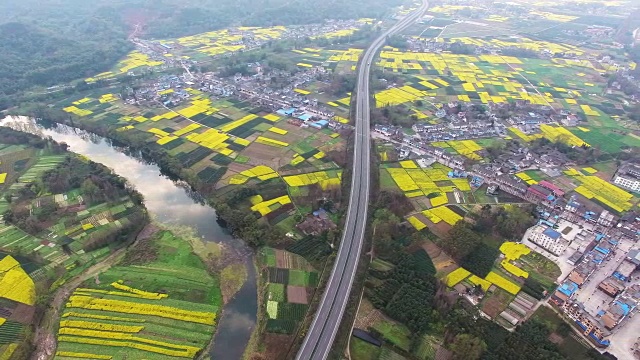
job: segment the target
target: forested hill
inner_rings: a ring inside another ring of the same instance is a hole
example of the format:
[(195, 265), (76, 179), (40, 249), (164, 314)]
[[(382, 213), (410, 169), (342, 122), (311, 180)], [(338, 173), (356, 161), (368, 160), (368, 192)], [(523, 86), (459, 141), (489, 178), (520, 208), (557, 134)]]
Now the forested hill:
[[(287, 25), (317, 23), (329, 19), (344, 19), (366, 17), (378, 18), (391, 8), (407, 2), (402, 0), (327, 0), (323, 1), (311, 0), (197, 0), (183, 2), (182, 6), (176, 6), (169, 0), (163, 0), (151, 12), (145, 27), (145, 34), (151, 37), (171, 37), (209, 31), (216, 28), (236, 25), (253, 26)], [(129, 5), (130, 11), (133, 6)]]
[(23, 0), (19, 1), (0, 1), (0, 79), (0, 110), (14, 103), (20, 92), (34, 86), (50, 86), (108, 70), (116, 61), (132, 48), (126, 39), (136, 26), (142, 30), (141, 37), (162, 38), (189, 35), (235, 25), (257, 26), (298, 24), (319, 22), (330, 19), (369, 17), (380, 17), (392, 7), (404, 4), (403, 0), (160, 0)]
[(131, 49), (131, 45), (124, 39), (118, 37), (116, 33), (110, 38), (103, 42), (92, 42), (63, 37), (47, 29), (41, 29), (35, 26), (15, 22), (0, 24), (0, 76), (3, 80), (0, 84), (0, 90), (9, 96), (31, 85), (50, 86), (68, 81), (83, 76), (89, 76), (104, 68), (112, 65), (123, 54)]
[(235, 25), (257, 26), (303, 24), (322, 22), (327, 19), (342, 19), (364, 17), (380, 17), (391, 8), (412, 1), (402, 0), (226, 0), (97, 0), (92, 1), (80, 0), (22, 0), (18, 2), (0, 2), (0, 22), (31, 20), (35, 20), (45, 27), (55, 27), (61, 33), (68, 35), (69, 26), (79, 21), (92, 20), (96, 16), (104, 18), (113, 18), (118, 16), (129, 28), (138, 23), (144, 26), (146, 34), (152, 37), (171, 37), (208, 31), (223, 27)]

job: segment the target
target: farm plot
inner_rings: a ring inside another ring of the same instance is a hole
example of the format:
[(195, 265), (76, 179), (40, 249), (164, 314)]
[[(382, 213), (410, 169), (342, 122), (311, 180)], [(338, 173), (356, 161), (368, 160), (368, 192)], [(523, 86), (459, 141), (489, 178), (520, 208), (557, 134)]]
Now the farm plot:
[(291, 269), (304, 270), (306, 271), (313, 269), (309, 263), (303, 258), (287, 251), (267, 248), (274, 252), (275, 260), (275, 264), (272, 265), (279, 268)]
[[(12, 199), (11, 203), (4, 201), (0, 205), (3, 210), (27, 208), (38, 218), (32, 229), (36, 236), (26, 232), (9, 222), (0, 224), (0, 247), (13, 254), (20, 253), (39, 258), (37, 262), (26, 261), (22, 258), (0, 254), (0, 316), (1, 333), (13, 334), (14, 322), (21, 324), (21, 329), (30, 326), (34, 315), (37, 283), (42, 281), (54, 268), (58, 279), (52, 286), (53, 290), (67, 279), (81, 272), (109, 253), (108, 243), (99, 248), (95, 246), (105, 236), (117, 236), (121, 227), (131, 223), (127, 217), (139, 211), (140, 207), (134, 205), (126, 191), (112, 191), (110, 202), (100, 203), (100, 198), (94, 198), (96, 213), (92, 213), (83, 202), (81, 189), (66, 185), (63, 193), (51, 194), (50, 184), (43, 181), (43, 175), (50, 170), (57, 170), (53, 175), (70, 173), (80, 179), (88, 178), (90, 172), (92, 180), (105, 180), (108, 172), (90, 165), (87, 159), (69, 154), (54, 153), (52, 146), (41, 149), (16, 147), (7, 147), (3, 143), (0, 147), (4, 152), (1, 165), (9, 170), (9, 176), (4, 179), (7, 186), (2, 197)], [(22, 198), (14, 194), (29, 183), (42, 183), (34, 198)], [(83, 244), (90, 241), (95, 243), (93, 248), (84, 249)], [(22, 329), (15, 341), (22, 341)], [(114, 214), (107, 213), (110, 208), (114, 208)], [(49, 213), (56, 211), (52, 218)]]
[(446, 206), (440, 206), (438, 207), (423, 211), (422, 214), (428, 218), (432, 223), (436, 224), (442, 221), (452, 226), (464, 218)]
[(308, 304), (308, 295), (306, 287), (289, 285), (287, 288), (287, 296), (288, 302), (298, 304)]
[(627, 211), (633, 207), (631, 200), (635, 198), (633, 195), (617, 186), (606, 181), (596, 176), (588, 176), (584, 175), (580, 172), (574, 170), (567, 175), (571, 175), (573, 179), (577, 180), (580, 184), (575, 190), (578, 194), (582, 195), (588, 199), (593, 200), (610, 209), (617, 213), (621, 213)]
[[(32, 250), (42, 255), (46, 260), (54, 261), (50, 258), (54, 252), (63, 255), (62, 245), (68, 246), (73, 252), (79, 252), (84, 249), (90, 239), (100, 235), (116, 232), (129, 224), (139, 214), (140, 208), (135, 205), (129, 197), (123, 197), (120, 201), (111, 203), (99, 203), (88, 209), (83, 201), (78, 189), (67, 194), (59, 194), (48, 199), (53, 201), (61, 207), (67, 207), (67, 213), (53, 225), (46, 229), (39, 236), (43, 239)], [(43, 206), (48, 198), (37, 198), (32, 206), (36, 208)]]
[(511, 242), (504, 242), (500, 247), (500, 251), (504, 254), (505, 258), (500, 262), (501, 267), (505, 270), (512, 275), (525, 279), (529, 277), (529, 273), (513, 263), (518, 260), (523, 256), (530, 254), (531, 250), (527, 246), (523, 244)]
[[(343, 139), (332, 131), (301, 127), (295, 120), (287, 121), (289, 115), (266, 112), (248, 103), (232, 98), (221, 100), (209, 98), (206, 94), (191, 88), (173, 90), (182, 92), (186, 99), (184, 103), (170, 110), (150, 108), (126, 104), (116, 97), (95, 93), (67, 99), (56, 104), (60, 108), (66, 109), (76, 115), (74, 108), (84, 112), (78, 121), (88, 124), (100, 124), (115, 130), (123, 136), (139, 136), (147, 141), (149, 147), (165, 152), (204, 183), (215, 185), (218, 190), (230, 185), (258, 184), (280, 177), (281, 172), (291, 177), (291, 181), (300, 180), (308, 184), (297, 188), (319, 183), (324, 189), (335, 189), (340, 183), (340, 168), (328, 158), (327, 152), (340, 150), (344, 145)], [(295, 206), (290, 199), (263, 194), (267, 203), (250, 205), (273, 225), (280, 223)], [(304, 178), (303, 170), (315, 175), (314, 179)], [(294, 159), (302, 159), (301, 163), (293, 165)], [(102, 98), (113, 100), (101, 103)], [(288, 222), (282, 226), (292, 225)]]
[(530, 175), (526, 172), (522, 172), (515, 174), (516, 176), (524, 181), (529, 185), (537, 184), (539, 182), (530, 177)]
[[(427, 101), (435, 112), (434, 97), (436, 102), (450, 102), (454, 101), (487, 103), (503, 103), (521, 100), (534, 104), (567, 109), (587, 119), (600, 119), (608, 116), (589, 95), (604, 86), (600, 74), (616, 70), (603, 67), (596, 61), (563, 59), (542, 60), (498, 55), (487, 55), (471, 56), (465, 55), (406, 52), (384, 49), (377, 64), (386, 70), (406, 74), (406, 81), (404, 85), (383, 90), (376, 94), (376, 107), (383, 107), (393, 105), (409, 104), (417, 100)], [(492, 46), (511, 46), (532, 49), (542, 48), (547, 46), (571, 52), (577, 49), (573, 46), (565, 44), (555, 44), (524, 39), (521, 44), (507, 39), (488, 39)], [(582, 144), (586, 142), (562, 127), (548, 126), (546, 136), (554, 139), (559, 138), (571, 144)], [(481, 47), (487, 40), (467, 38), (458, 38), (451, 40)], [(615, 107), (609, 107), (605, 109), (612, 114)], [(449, 41), (439, 38), (439, 42)]]
[[(266, 331), (270, 333), (293, 334), (306, 314), (309, 300), (309, 295), (318, 284), (318, 274), (314, 271), (308, 271), (311, 267), (301, 256), (279, 250), (266, 248), (261, 251), (260, 262), (268, 266), (263, 270), (263, 278), (266, 283), (265, 303), (267, 320)], [(272, 267), (267, 265), (274, 263), (293, 266), (295, 263), (299, 269)]]
[[(246, 46), (239, 42), (244, 38), (251, 38), (260, 43), (281, 39), (297, 31), (295, 27), (275, 26), (269, 27), (242, 27), (212, 31), (173, 39), (166, 39), (157, 41), (168, 52), (165, 56), (169, 58), (187, 59), (191, 58), (204, 60), (208, 57), (214, 57), (244, 50)], [(359, 19), (353, 27), (341, 30), (335, 30), (328, 27), (313, 38), (322, 38), (331, 39), (348, 36), (356, 32), (362, 25), (370, 23), (372, 19)], [(302, 57), (317, 58), (322, 59), (322, 52), (318, 49), (307, 48), (294, 50), (294, 54), (298, 54)]]
[(34, 305), (36, 297), (34, 281), (29, 276), (22, 267), (19, 262), (15, 260), (11, 255), (6, 255), (0, 262), (0, 298), (8, 299), (20, 303), (28, 305)]
[[(431, 207), (435, 207), (449, 203), (448, 193), (452, 193), (457, 189), (461, 191), (470, 191), (470, 186), (467, 178), (458, 178), (453, 175), (452, 169), (440, 164), (435, 164), (431, 167), (425, 168), (418, 168), (413, 161), (410, 161), (400, 168), (392, 167), (388, 167), (381, 172), (387, 172), (399, 189), (404, 192), (407, 197), (413, 199), (425, 196)], [(408, 167), (410, 162), (416, 168)]]
[(8, 344), (9, 345), (13, 344), (18, 341), (22, 338), (24, 329), (24, 325), (13, 321), (9, 321), (5, 320), (0, 326), (0, 345), (4, 345)]
[(459, 154), (474, 160), (480, 160), (483, 158), (476, 153), (484, 148), (476, 142), (472, 140), (457, 140), (459, 141), (436, 142), (431, 145), (447, 149), (450, 148)]
[(0, 246), (13, 251), (18, 251), (18, 250), (31, 252), (40, 245), (41, 240), (11, 225), (4, 224), (0, 224)]
[[(189, 244), (167, 232), (159, 232), (152, 240), (158, 247), (158, 255), (137, 257), (136, 265), (119, 265), (100, 275), (99, 285), (92, 279), (86, 282), (72, 294), (63, 312), (58, 333), (58, 357), (66, 357), (70, 353), (85, 353), (100, 356), (110, 356), (114, 359), (136, 358), (161, 359), (173, 357), (195, 358), (209, 341), (215, 327), (216, 316), (221, 304), (221, 297), (217, 281), (209, 276), (203, 264), (192, 252)], [(131, 249), (132, 252), (145, 250)]]
[[(447, 286), (452, 287), (466, 279), (472, 284), (479, 286), (485, 291), (488, 291), (492, 284), (511, 294), (516, 295), (520, 291), (521, 286), (495, 271), (492, 271), (483, 278), (474, 275), (466, 269), (460, 267), (443, 276), (443, 278)], [(516, 273), (516, 276), (525, 277), (526, 272), (511, 264), (505, 261), (500, 264), (505, 266), (510, 266), (510, 272)]]
[(330, 170), (328, 171), (323, 171), (305, 174), (286, 176), (283, 179), (289, 187), (298, 187), (307, 186), (315, 184), (319, 184), (322, 189), (326, 190), (339, 187), (341, 183), (341, 179), (342, 171), (338, 170)]
[(26, 169), (30, 168), (36, 157), (34, 148), (24, 148), (24, 146), (0, 144), (1, 149), (0, 150), (0, 188), (10, 186), (21, 173)]
[(66, 159), (66, 155), (55, 155), (53, 156), (43, 156), (38, 159), (36, 163), (25, 172), (18, 180), (18, 182), (23, 183), (30, 183), (41, 177), (46, 171), (54, 169), (55, 167)]
[(447, 275), (446, 278), (446, 282), (447, 286), (452, 287), (454, 286), (472, 274), (469, 271), (464, 269), (460, 267), (455, 270)]
[(23, 265), (10, 255), (7, 255), (0, 260), (0, 353), (6, 352), (5, 356), (9, 357), (19, 344), (24, 338), (26, 333), (25, 331), (31, 323), (35, 310), (34, 306), (36, 299), (35, 283), (25, 270)]
[(434, 265), (438, 276), (445, 276), (455, 269), (457, 266), (454, 260), (437, 246), (436, 244), (428, 240), (423, 243), (422, 247), (426, 252)]
[(514, 297), (505, 291), (498, 289), (492, 293), (491, 293), (484, 298), (481, 304), (481, 310), (492, 318), (497, 317), (500, 313), (506, 309)]
[(289, 246), (286, 250), (290, 252), (301, 256), (311, 261), (318, 260), (322, 260), (326, 256), (331, 253), (331, 249), (328, 244), (324, 241), (320, 240), (313, 236), (307, 236), (302, 239), (297, 241), (293, 244)]
[(633, 136), (633, 134), (626, 133), (624, 130), (622, 135), (619, 131), (615, 133), (613, 130), (601, 127), (580, 127), (576, 128), (572, 128), (571, 132), (591, 145), (600, 149), (605, 152), (612, 153), (617, 153), (629, 146), (640, 146), (640, 140)]

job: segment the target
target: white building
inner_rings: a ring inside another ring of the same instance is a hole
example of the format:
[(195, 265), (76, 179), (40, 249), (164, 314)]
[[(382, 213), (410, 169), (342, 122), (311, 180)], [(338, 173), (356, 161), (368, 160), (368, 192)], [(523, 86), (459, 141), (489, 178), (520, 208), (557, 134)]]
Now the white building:
[(624, 188), (634, 191), (640, 191), (640, 170), (637, 166), (629, 165), (619, 169), (617, 173), (614, 178), (614, 183)]
[(529, 240), (553, 254), (559, 256), (563, 253), (568, 246), (570, 242), (562, 237), (562, 235), (557, 231), (550, 227), (538, 225), (530, 233)]
[(619, 174), (615, 176), (614, 181), (615, 184), (627, 189), (634, 191), (640, 191), (640, 179), (637, 178), (633, 176), (627, 175), (623, 175)]

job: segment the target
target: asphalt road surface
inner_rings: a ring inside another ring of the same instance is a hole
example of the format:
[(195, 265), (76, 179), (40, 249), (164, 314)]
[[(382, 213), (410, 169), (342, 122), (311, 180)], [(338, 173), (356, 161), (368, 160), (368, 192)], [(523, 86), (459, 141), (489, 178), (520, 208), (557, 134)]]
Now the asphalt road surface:
[(376, 39), (365, 52), (359, 65), (356, 98), (356, 108), (354, 156), (350, 197), (346, 221), (342, 239), (335, 263), (320, 304), (310, 328), (298, 353), (296, 359), (301, 360), (325, 360), (329, 354), (347, 304), (356, 271), (365, 233), (369, 198), (370, 176), (370, 105), (369, 82), (371, 65), (376, 54), (385, 42), (388, 36), (398, 33), (423, 16), (429, 6), (427, 0), (423, 0), (422, 5), (416, 10), (410, 13)]

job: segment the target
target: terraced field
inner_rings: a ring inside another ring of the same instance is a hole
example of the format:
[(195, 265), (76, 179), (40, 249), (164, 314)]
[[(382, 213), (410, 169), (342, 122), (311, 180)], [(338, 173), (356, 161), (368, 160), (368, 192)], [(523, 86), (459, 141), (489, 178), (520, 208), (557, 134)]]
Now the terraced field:
[(98, 285), (94, 279), (88, 281), (75, 291), (67, 303), (61, 318), (58, 339), (59, 343), (56, 358), (80, 357), (78, 354), (93, 354), (92, 356), (110, 356), (114, 359), (126, 359), (132, 356), (150, 359), (195, 358), (210, 341), (215, 328), (216, 320), (222, 301), (217, 279), (210, 276), (201, 260), (192, 253), (188, 243), (164, 231), (155, 235), (150, 244), (156, 250), (148, 254), (148, 248), (131, 250), (146, 252), (131, 262), (127, 260), (100, 275)]
[[(66, 281), (108, 255), (111, 251), (109, 242), (121, 235), (127, 236), (127, 231), (145, 221), (143, 208), (134, 203), (133, 192), (114, 190), (119, 179), (108, 170), (66, 151), (55, 143), (2, 127), (0, 134), (0, 210), (5, 216), (0, 226), (0, 351), (7, 360), (13, 352), (23, 354), (28, 343), (37, 299), (45, 288), (54, 290)], [(100, 186), (107, 183), (112, 186), (111, 199), (102, 196)], [(80, 179), (88, 179), (90, 174), (92, 180), (86, 180), (82, 187), (77, 181), (69, 181), (69, 177), (76, 176)]]

